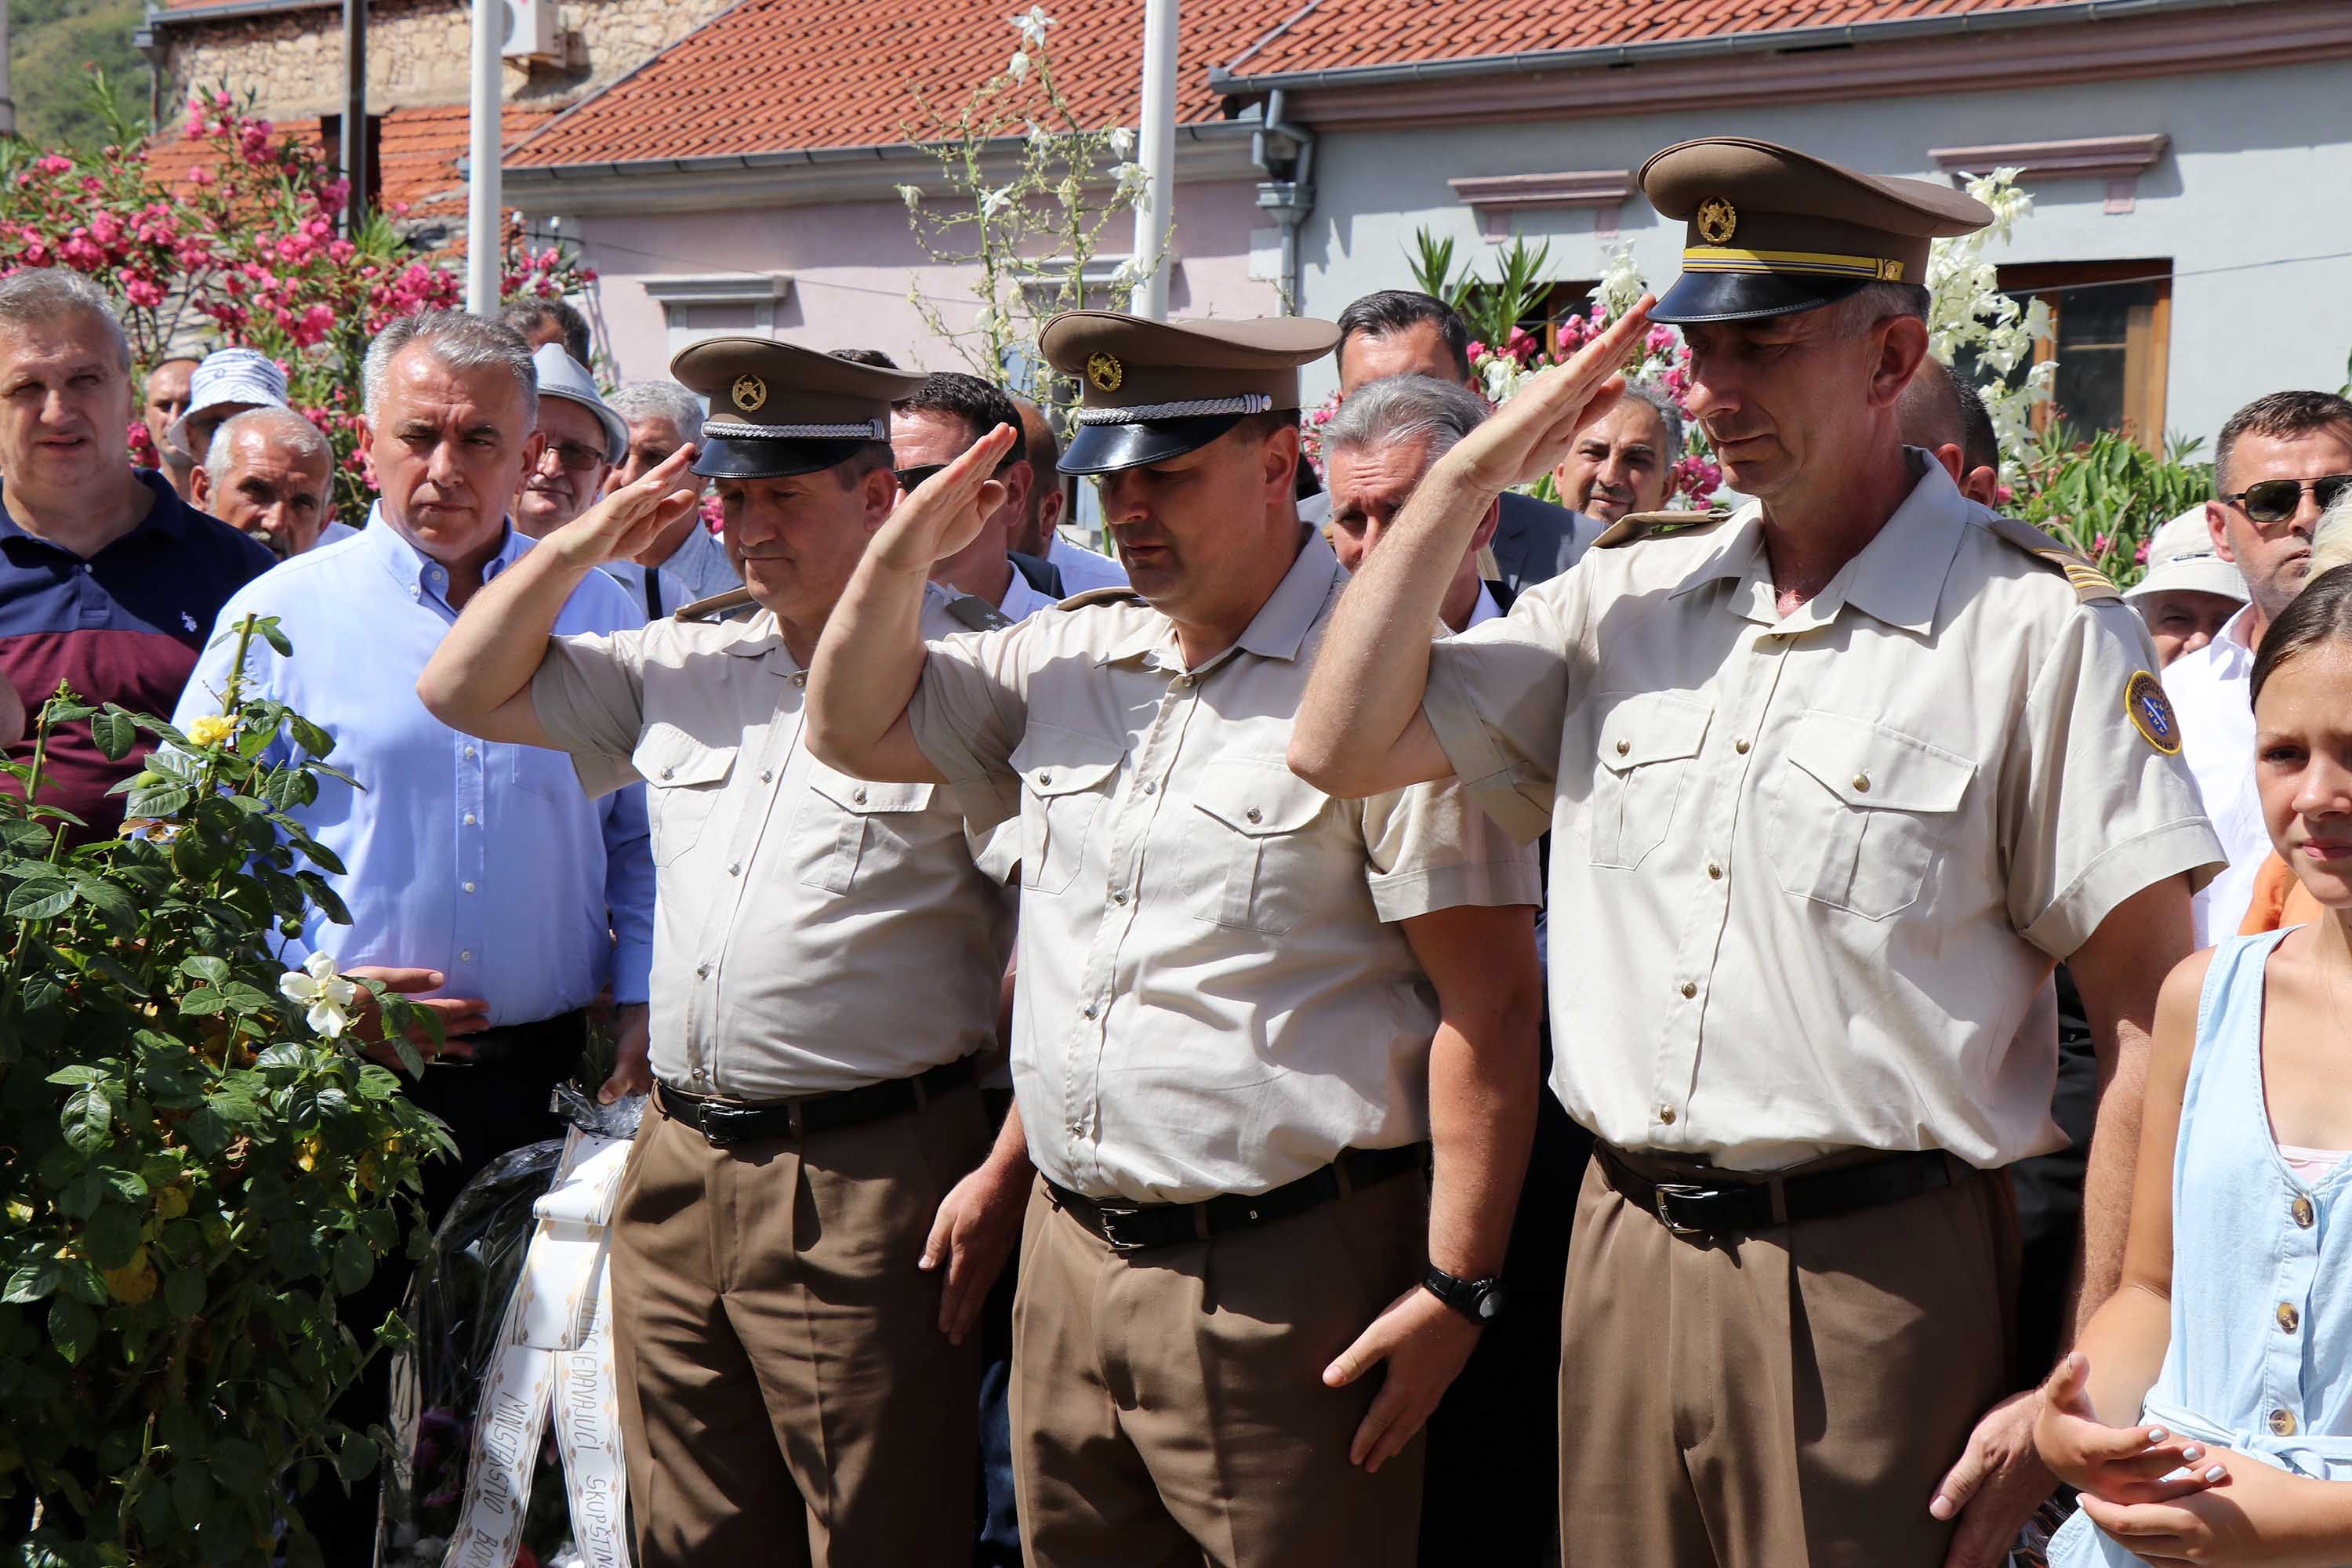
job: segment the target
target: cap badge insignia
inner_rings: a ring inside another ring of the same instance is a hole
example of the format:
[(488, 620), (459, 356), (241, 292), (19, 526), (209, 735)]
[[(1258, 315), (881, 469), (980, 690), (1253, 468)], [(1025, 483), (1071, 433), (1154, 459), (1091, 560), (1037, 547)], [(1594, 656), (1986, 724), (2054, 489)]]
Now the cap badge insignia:
[(1738, 215), (1730, 201), (1718, 197), (1703, 202), (1696, 212), (1696, 224), (1701, 237), (1710, 244), (1722, 245), (1731, 240), (1737, 231)]
[(737, 408), (746, 414), (757, 412), (766, 402), (767, 389), (763, 381), (757, 377), (748, 374), (738, 378), (730, 390)]
[(2126, 714), (2140, 734), (2158, 752), (2174, 756), (2181, 751), (2181, 738), (2174, 711), (2159, 679), (2148, 670), (2137, 671), (2126, 685), (2125, 702)]
[(1098, 390), (1105, 393), (1114, 393), (1122, 385), (1124, 377), (1122, 365), (1117, 357), (1107, 352), (1097, 352), (1089, 356), (1086, 363), (1086, 373), (1090, 383)]

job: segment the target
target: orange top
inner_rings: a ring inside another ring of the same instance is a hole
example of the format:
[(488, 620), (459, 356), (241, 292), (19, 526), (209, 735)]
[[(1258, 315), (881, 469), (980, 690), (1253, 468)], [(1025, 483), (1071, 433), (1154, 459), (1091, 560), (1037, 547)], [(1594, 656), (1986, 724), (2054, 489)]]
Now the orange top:
[(2326, 912), (2315, 897), (2302, 886), (2274, 850), (2268, 856), (2255, 876), (2249, 910), (2240, 929), (2240, 934), (2254, 934), (2320, 920)]

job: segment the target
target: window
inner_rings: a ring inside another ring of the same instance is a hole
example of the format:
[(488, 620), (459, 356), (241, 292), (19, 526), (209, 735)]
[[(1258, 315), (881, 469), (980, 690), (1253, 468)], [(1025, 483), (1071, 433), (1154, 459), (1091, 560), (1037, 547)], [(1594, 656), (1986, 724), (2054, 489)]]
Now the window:
[(778, 308), (790, 292), (793, 279), (786, 273), (731, 273), (697, 276), (648, 276), (640, 280), (646, 293), (665, 308), (669, 352), (674, 353), (704, 337), (721, 332), (772, 335)]
[(2056, 358), (2058, 367), (2053, 399), (2035, 413), (2037, 430), (2054, 418), (2084, 437), (2107, 429), (2128, 435), (2149, 450), (2160, 450), (2164, 440), (2171, 263), (2169, 258), (2123, 262), (2012, 266), (2000, 268), (2000, 286), (2021, 303), (2040, 298), (2054, 315), (2055, 333), (2037, 348), (2037, 359)]

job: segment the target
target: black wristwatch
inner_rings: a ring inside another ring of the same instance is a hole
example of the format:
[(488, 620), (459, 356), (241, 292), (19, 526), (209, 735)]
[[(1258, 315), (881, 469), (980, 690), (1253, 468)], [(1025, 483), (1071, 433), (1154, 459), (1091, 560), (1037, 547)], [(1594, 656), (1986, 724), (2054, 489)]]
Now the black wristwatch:
[(1432, 1265), (1422, 1285), (1443, 1303), (1482, 1327), (1498, 1316), (1505, 1303), (1505, 1294), (1500, 1277), (1491, 1276), (1475, 1279), (1460, 1279)]

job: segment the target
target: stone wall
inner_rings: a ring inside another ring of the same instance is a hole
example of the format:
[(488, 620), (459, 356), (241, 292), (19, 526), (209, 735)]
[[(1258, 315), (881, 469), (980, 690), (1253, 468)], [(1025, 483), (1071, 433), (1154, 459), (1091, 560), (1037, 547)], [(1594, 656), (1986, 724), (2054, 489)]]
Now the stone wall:
[[(168, 21), (156, 29), (165, 123), (174, 121), (191, 92), (226, 83), (235, 91), (256, 90), (262, 113), (281, 119), (340, 112), (343, 98), (341, 7), (319, 5), (214, 23)], [(506, 64), (504, 94), (509, 102), (553, 108), (616, 79), (725, 8), (732, 0), (572, 0), (558, 9), (562, 61)], [(467, 95), (472, 5), (460, 0), (372, 0), (367, 49), (370, 103), (374, 110), (463, 101)]]

